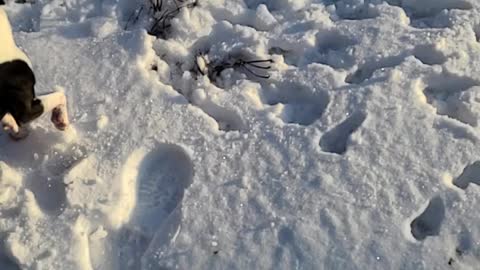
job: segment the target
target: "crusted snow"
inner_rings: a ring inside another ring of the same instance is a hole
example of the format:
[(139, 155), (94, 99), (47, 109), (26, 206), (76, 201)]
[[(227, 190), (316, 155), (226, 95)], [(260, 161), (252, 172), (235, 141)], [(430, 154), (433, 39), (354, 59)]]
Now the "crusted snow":
[[(6, 7), (18, 46), (30, 57), (37, 79), (37, 94), (47, 93), (59, 84), (67, 95), (72, 125), (66, 132), (57, 132), (46, 116), (33, 123), (30, 137), (15, 143), (4, 134), (0, 138), (0, 269), (405, 269), (477, 269), (480, 259), (479, 164), (480, 68), (480, 4), (473, 0), (199, 0), (175, 14), (168, 29), (152, 29), (152, 12), (149, 1), (41, 0), (21, 5), (9, 0)], [(235, 67), (215, 72), (222, 63), (238, 60), (274, 60), (270, 69)]]

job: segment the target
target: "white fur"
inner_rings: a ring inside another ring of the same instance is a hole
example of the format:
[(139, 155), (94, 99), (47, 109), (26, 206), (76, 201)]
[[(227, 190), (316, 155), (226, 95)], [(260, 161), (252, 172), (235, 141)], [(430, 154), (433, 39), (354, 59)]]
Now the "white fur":
[(53, 93), (40, 96), (36, 97), (41, 101), (44, 109), (44, 113), (49, 112), (58, 107), (65, 106), (66, 106), (66, 99), (65, 95), (61, 92), (55, 92)]
[(9, 131), (13, 133), (18, 133), (19, 131), (19, 127), (12, 115), (10, 113), (6, 113), (2, 119), (1, 120), (2, 125), (4, 130)]
[(2, 63), (18, 59), (25, 61), (31, 68), (31, 62), (24, 52), (19, 49), (16, 44), (14, 40), (11, 26), (6, 13), (3, 7), (0, 7), (0, 63)]

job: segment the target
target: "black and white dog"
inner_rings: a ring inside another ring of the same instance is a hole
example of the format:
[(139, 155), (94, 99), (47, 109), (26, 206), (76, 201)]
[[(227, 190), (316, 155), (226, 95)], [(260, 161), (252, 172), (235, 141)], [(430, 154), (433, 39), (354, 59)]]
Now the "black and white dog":
[(21, 139), (27, 135), (27, 130), (25, 127), (28, 123), (45, 113), (52, 112), (51, 116), (51, 120), (57, 129), (61, 130), (65, 130), (69, 123), (65, 95), (61, 92), (56, 92), (49, 94), (36, 97), (34, 89), (35, 81), (35, 77), (31, 67), (31, 63), (28, 57), (17, 47), (13, 37), (11, 26), (3, 6), (5, 4), (3, 0), (0, 0), (0, 118), (4, 130), (8, 131), (13, 139)]

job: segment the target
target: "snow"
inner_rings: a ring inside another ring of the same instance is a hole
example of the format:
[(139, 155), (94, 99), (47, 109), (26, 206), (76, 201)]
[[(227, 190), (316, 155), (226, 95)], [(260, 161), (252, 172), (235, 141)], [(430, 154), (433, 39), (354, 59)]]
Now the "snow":
[[(64, 132), (57, 131), (46, 116), (34, 122), (29, 137), (16, 143), (3, 133), (0, 142), (0, 269), (417, 269), (476, 269), (480, 259), (478, 194), (479, 144), (480, 4), (472, 0), (337, 0), (201, 0), (181, 9), (165, 22), (153, 27), (163, 12), (151, 10), (149, 1), (41, 0), (21, 5), (8, 0), (5, 10), (10, 18), (17, 45), (30, 57), (37, 79), (36, 94), (48, 93), (60, 85), (68, 98), (71, 127)], [(174, 10), (173, 1), (166, 1), (162, 9)]]

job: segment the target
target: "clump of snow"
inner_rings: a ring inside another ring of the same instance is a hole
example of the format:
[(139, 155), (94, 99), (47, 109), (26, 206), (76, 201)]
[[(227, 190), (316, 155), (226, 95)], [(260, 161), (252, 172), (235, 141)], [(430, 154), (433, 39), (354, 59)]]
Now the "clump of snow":
[(20, 191), (21, 184), (23, 178), (16, 171), (11, 168), (4, 162), (0, 162), (0, 203), (3, 210), (7, 210), (15, 207), (18, 203), (17, 199), (18, 199), (17, 195)]
[(30, 57), (37, 80), (36, 93), (48, 93), (60, 85), (67, 96), (72, 127), (64, 133), (54, 130), (46, 117), (32, 123), (30, 135), (23, 141), (13, 142), (5, 134), (0, 136), (0, 269), (399, 269), (475, 269), (480, 257), (478, 219), (479, 123), (480, 4), (471, 0), (416, 1), (412, 0), (259, 0), (165, 1), (161, 8), (156, 1), (39, 0), (25, 5), (8, 1), (5, 9), (11, 21), (16, 43)]
[(255, 24), (256, 29), (258, 29), (262, 31), (267, 31), (272, 29), (277, 22), (275, 18), (264, 4), (262, 4), (257, 7), (256, 12), (256, 26)]

